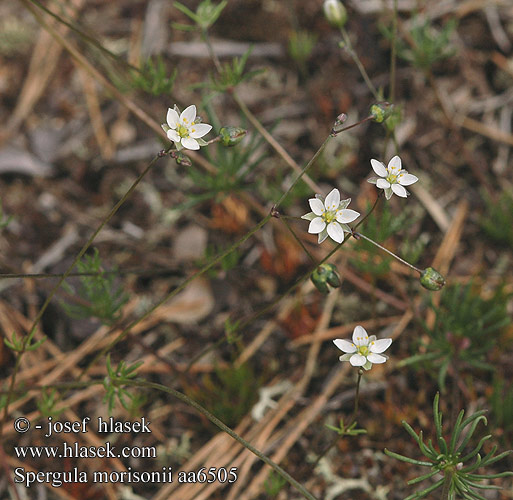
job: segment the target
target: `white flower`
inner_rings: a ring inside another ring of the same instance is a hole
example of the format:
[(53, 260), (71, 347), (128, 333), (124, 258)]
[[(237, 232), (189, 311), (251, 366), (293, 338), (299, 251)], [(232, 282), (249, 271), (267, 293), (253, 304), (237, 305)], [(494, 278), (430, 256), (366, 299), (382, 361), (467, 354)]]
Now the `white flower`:
[(373, 363), (378, 364), (385, 363), (389, 356), (382, 354), (391, 344), (393, 339), (388, 338), (377, 340), (375, 335), (369, 337), (366, 331), (363, 327), (359, 325), (355, 327), (352, 338), (352, 342), (347, 340), (339, 339), (333, 340), (335, 346), (347, 354), (345, 354), (339, 357), (340, 361), (349, 361), (352, 366), (362, 367), (367, 370), (371, 368)]
[(196, 105), (190, 105), (179, 115), (176, 109), (169, 108), (167, 114), (167, 125), (162, 125), (169, 139), (174, 142), (178, 150), (182, 148), (193, 150), (199, 150), (204, 141), (197, 140), (206, 135), (212, 129), (212, 125), (200, 123), (198, 119), (196, 122)]
[(406, 198), (408, 195), (408, 191), (402, 186), (408, 186), (418, 181), (418, 179), (415, 175), (409, 174), (406, 170), (402, 169), (402, 164), (399, 156), (394, 156), (390, 161), (387, 168), (382, 162), (371, 158), (371, 165), (375, 173), (382, 178), (373, 177), (367, 180), (369, 182), (384, 190), (386, 198), (388, 201), (394, 192), (398, 196)]
[(340, 201), (340, 192), (335, 188), (329, 193), (324, 201), (320, 195), (316, 195), (316, 197), (309, 200), (310, 207), (313, 211), (300, 217), (311, 222), (307, 231), (312, 234), (318, 234), (318, 242), (321, 243), (329, 236), (337, 243), (342, 243), (344, 239), (344, 231), (351, 232), (351, 230), (347, 223), (351, 222), (360, 216), (360, 213), (350, 209), (346, 209), (352, 199), (348, 199)]

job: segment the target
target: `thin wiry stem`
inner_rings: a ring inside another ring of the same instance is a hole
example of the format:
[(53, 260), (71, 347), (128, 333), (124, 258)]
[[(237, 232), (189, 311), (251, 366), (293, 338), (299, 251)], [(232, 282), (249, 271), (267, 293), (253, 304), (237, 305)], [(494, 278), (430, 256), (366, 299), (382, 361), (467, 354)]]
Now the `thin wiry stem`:
[(353, 232), (353, 236), (356, 239), (362, 238), (376, 246), (396, 259), (403, 264), (409, 267), (414, 270), (420, 274), (422, 274), (422, 270), (409, 263), (391, 251), (381, 245), (370, 238), (362, 234), (363, 233)]
[(152, 160), (134, 182), (128, 190), (116, 204), (90, 237), (76, 256), (65, 272), (51, 291), (33, 321), (28, 334), (24, 337), (21, 350), (17, 354), (14, 370), (11, 376), (10, 386), (3, 412), (2, 423), (0, 427), (0, 438), (8, 416), (8, 408), (12, 400), (13, 390), (15, 386), (17, 376), (21, 363), (21, 359), (26, 351), (28, 342), (32, 337), (43, 315), (57, 291), (79, 261), (92, 244), (96, 237), (117, 212), (122, 205), (130, 196), (135, 189), (156, 162), (162, 156), (159, 154)]

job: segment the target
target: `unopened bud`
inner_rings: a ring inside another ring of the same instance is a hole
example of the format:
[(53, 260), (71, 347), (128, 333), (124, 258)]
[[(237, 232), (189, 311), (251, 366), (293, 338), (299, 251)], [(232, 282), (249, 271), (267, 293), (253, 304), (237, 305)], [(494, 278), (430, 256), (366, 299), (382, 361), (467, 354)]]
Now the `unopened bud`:
[(437, 291), (441, 289), (445, 284), (445, 280), (443, 276), (437, 271), (433, 267), (429, 267), (422, 271), (420, 278), (421, 285), (425, 288), (432, 291)]
[(238, 144), (244, 138), (247, 133), (245, 129), (238, 127), (227, 126), (221, 128), (219, 134), (221, 138), (220, 141), (221, 144), (227, 147), (232, 147)]
[(346, 113), (340, 113), (337, 117), (334, 125), (335, 127), (341, 125), (346, 121), (348, 116), (347, 115)]
[(183, 166), (188, 167), (192, 166), (192, 162), (190, 158), (184, 154), (180, 152), (176, 151), (177, 152), (173, 151), (171, 155), (175, 160), (178, 165), (182, 165)]
[(328, 263), (322, 264), (314, 270), (311, 277), (311, 281), (315, 286), (321, 293), (326, 294), (330, 291), (328, 285), (334, 288), (338, 288), (341, 284), (337, 269), (335, 265)]
[(323, 7), (324, 13), (327, 19), (331, 25), (338, 28), (342, 28), (345, 24), (347, 20), (347, 12), (343, 4), (338, 0), (325, 0)]
[(370, 109), (370, 114), (375, 122), (380, 123), (384, 122), (392, 113), (393, 107), (390, 103), (384, 101), (373, 104)]

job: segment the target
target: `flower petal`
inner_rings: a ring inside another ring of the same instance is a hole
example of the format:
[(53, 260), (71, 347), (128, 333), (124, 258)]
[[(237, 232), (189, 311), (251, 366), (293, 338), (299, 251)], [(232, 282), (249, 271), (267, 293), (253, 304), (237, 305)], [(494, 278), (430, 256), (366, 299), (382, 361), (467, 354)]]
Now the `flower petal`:
[(385, 351), (391, 344), (393, 339), (387, 338), (384, 339), (380, 339), (373, 342), (371, 341), (369, 346), (369, 350), (373, 353), (381, 353)]
[(166, 134), (169, 140), (173, 141), (174, 142), (178, 142), (178, 144), (181, 140), (181, 138), (179, 135), (176, 131), (177, 130), (169, 129)]
[(353, 353), (357, 351), (357, 349), (355, 345), (351, 342), (347, 340), (341, 339), (334, 339), (333, 342), (337, 348), (346, 353)]
[(369, 361), (376, 364), (381, 364), (386, 362), (388, 358), (380, 354), (372, 353), (370, 353), (367, 357), (368, 361)]
[(353, 355), (353, 353), (347, 353), (345, 354), (340, 356), (339, 359), (341, 361), (349, 361)]
[(326, 222), (320, 217), (317, 217), (311, 221), (309, 225), (308, 232), (311, 234), (316, 234), (320, 233), (324, 230), (326, 226)]
[(353, 342), (356, 346), (364, 346), (368, 345), (369, 340), (368, 335), (366, 331), (362, 326), (358, 325), (354, 329), (352, 338)]
[(348, 223), (353, 221), (359, 217), (360, 213), (351, 209), (342, 209), (337, 212), (336, 216), (336, 220), (340, 223)]
[(176, 129), (179, 124), (179, 116), (177, 112), (173, 109), (172, 108), (168, 108), (167, 117), (166, 116), (167, 123), (171, 129)]
[(196, 124), (190, 127), (190, 136), (193, 138), (200, 138), (209, 133), (212, 128), (212, 126), (208, 124), (203, 124), (199, 123), (201, 124)]
[(181, 144), (182, 142), (183, 147), (192, 150), (199, 150), (200, 148), (199, 144), (198, 143), (194, 138), (188, 137), (186, 138), (182, 138)]
[(334, 241), (338, 243), (342, 243), (344, 239), (344, 232), (341, 226), (335, 221), (334, 221), (329, 224), (328, 223), (327, 230), (328, 234)]
[(190, 105), (181, 113), (180, 117), (180, 121), (185, 125), (188, 127), (190, 127), (196, 117), (196, 106), (194, 105)]
[(393, 194), (393, 192), (391, 188), (385, 188), (384, 193), (385, 191), (385, 194), (386, 200), (390, 200)]
[(363, 355), (359, 354), (353, 354), (350, 359), (349, 361), (352, 366), (362, 366), (366, 364), (367, 360)]
[(333, 211), (338, 209), (340, 202), (340, 193), (338, 189), (334, 188), (327, 196), (324, 204), (327, 210)]
[(376, 184), (376, 183), (378, 179), (377, 177), (372, 177), (367, 180), (367, 182), (368, 182), (372, 184)]
[(396, 174), (396, 175), (401, 171), (402, 167), (402, 163), (400, 157), (396, 155), (392, 158), (388, 164), (388, 172), (391, 173)]
[(371, 165), (374, 171), (378, 176), (382, 177), (386, 177), (388, 174), (387, 170), (384, 164), (381, 162), (377, 160), (373, 159), (371, 159)]
[(412, 184), (418, 181), (418, 179), (415, 175), (407, 173), (403, 174), (400, 174), (397, 180), (400, 185), (407, 186)]
[(320, 216), (324, 213), (325, 209), (324, 204), (320, 199), (316, 198), (308, 199), (310, 207), (312, 210), (315, 215)]
[(404, 187), (398, 184), (392, 184), (391, 188), (394, 193), (398, 196), (405, 198), (406, 198), (408, 193)]
[(390, 188), (390, 183), (385, 179), (378, 179), (376, 183), (376, 185), (378, 188), (385, 189)]

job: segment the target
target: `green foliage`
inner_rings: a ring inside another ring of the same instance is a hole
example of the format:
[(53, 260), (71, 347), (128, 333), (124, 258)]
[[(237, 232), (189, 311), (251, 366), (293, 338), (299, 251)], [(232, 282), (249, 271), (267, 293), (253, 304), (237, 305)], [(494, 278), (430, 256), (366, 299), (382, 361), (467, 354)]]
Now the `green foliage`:
[(111, 364), (110, 354), (106, 359), (107, 375), (104, 379), (103, 384), (106, 392), (104, 400), (108, 405), (109, 413), (111, 415), (117, 398), (124, 408), (129, 411), (133, 410), (135, 403), (138, 408), (143, 401), (138, 394), (129, 392), (124, 386), (126, 382), (135, 378), (137, 374), (136, 371), (143, 363), (143, 361), (137, 362), (131, 365), (127, 365), (122, 359), (114, 370)]
[(171, 94), (177, 74), (177, 69), (175, 68), (170, 77), (167, 76), (167, 70), (163, 60), (160, 56), (155, 59), (150, 58), (145, 62), (141, 72), (133, 72), (133, 83), (134, 87), (154, 96), (159, 96), (165, 94)]
[(38, 341), (34, 342), (33, 343), (35, 331), (34, 329), (27, 337), (18, 337), (17, 333), (13, 331), (11, 339), (4, 338), (4, 342), (8, 348), (17, 353), (22, 353), (30, 351), (34, 351), (39, 348), (46, 339), (46, 335)]
[(489, 399), (491, 407), (491, 413), (495, 426), (502, 428), (504, 432), (513, 436), (513, 385), (511, 381), (506, 382), (505, 378), (499, 377), (495, 377), (493, 385), (493, 391)]
[(461, 285), (449, 286), (442, 293), (439, 307), (431, 305), (436, 317), (433, 329), (423, 325), (429, 337), (428, 342), (420, 341), (421, 345), (415, 347), (416, 352), (423, 352), (401, 361), (400, 366), (424, 363), (430, 371), (436, 373), (440, 388), (444, 390), (446, 377), (449, 366), (462, 368), (466, 365), (479, 369), (493, 370), (493, 366), (485, 362), (485, 355), (492, 350), (502, 329), (511, 322), (507, 309), (507, 302), (508, 296), (499, 289), (489, 300), (484, 299), (469, 285), (462, 287)]
[[(265, 153), (260, 151), (264, 140), (259, 134), (251, 134), (246, 142), (228, 148), (218, 143), (215, 149), (211, 147), (205, 150), (207, 158), (218, 167), (215, 173), (193, 167), (186, 170), (196, 190), (201, 190), (201, 194), (190, 193), (191, 201), (217, 198), (221, 194), (233, 193), (245, 189), (248, 185), (246, 178), (253, 173), (256, 168), (265, 157)], [(217, 117), (211, 116), (211, 123), (216, 123)]]
[[(227, 255), (219, 262), (218, 266), (220, 266), (223, 271), (228, 271), (232, 269), (237, 265), (242, 254), (238, 250), (234, 250)], [(217, 245), (208, 245), (205, 251), (205, 255), (204, 264), (209, 262), (224, 250)], [(214, 268), (208, 273), (212, 277), (216, 277), (218, 273)]]
[(41, 398), (37, 402), (37, 406), (42, 416), (47, 417), (51, 416), (55, 418), (66, 409), (64, 407), (56, 410), (55, 406), (60, 399), (60, 394), (54, 389), (43, 389), (41, 393)]
[[(423, 439), (423, 430), (418, 435), (407, 422), (403, 421), (403, 426), (418, 445), (422, 454), (426, 457), (427, 461), (416, 460), (390, 451), (385, 448), (385, 453), (391, 457), (413, 465), (429, 467), (431, 472), (408, 481), (409, 485), (417, 484), (438, 474), (443, 474), (442, 478), (432, 485), (407, 497), (405, 500), (411, 500), (423, 498), (443, 486), (448, 495), (443, 497), (452, 500), (457, 498), (486, 500), (475, 489), (501, 489), (496, 486), (480, 483), (484, 480), (512, 476), (513, 472), (508, 471), (496, 474), (475, 474), (478, 468), (491, 465), (509, 455), (512, 451), (507, 451), (494, 456), (497, 450), (496, 445), (486, 455), (481, 456), (480, 451), (486, 441), (493, 436), (485, 435), (470, 452), (464, 453), (479, 423), (488, 424), (483, 410), (479, 411), (464, 419), (464, 410), (460, 411), (454, 426), (450, 441), (445, 439), (442, 432), (442, 415), (439, 411), (439, 393), (436, 394), (433, 405), (434, 421), (436, 433), (436, 441), (434, 445), (430, 439), (426, 444)], [(466, 464), (473, 459), (473, 463)]]
[[(374, 212), (372, 217), (369, 217), (358, 230), (366, 236), (379, 243), (385, 242), (388, 238), (400, 231), (404, 231), (408, 224), (412, 223), (411, 214), (407, 209), (402, 210), (399, 215), (394, 215), (391, 210), (388, 203), (385, 203), (381, 212), (379, 215)], [(386, 275), (390, 270), (391, 257), (384, 255), (382, 251), (374, 245), (364, 239), (359, 239), (358, 252), (357, 257), (350, 259), (351, 264), (362, 272), (366, 272), (378, 277)], [(371, 205), (368, 201), (366, 211), (370, 211)]]
[(356, 429), (357, 422), (355, 421), (348, 426), (344, 425), (343, 419), (340, 419), (338, 427), (333, 426), (326, 424), (325, 425), (327, 428), (337, 433), (340, 437), (347, 436), (356, 436), (361, 434), (365, 434), (368, 432), (364, 429)]
[(413, 237), (415, 238), (406, 237), (401, 244), (400, 250), (402, 258), (408, 262), (414, 265), (418, 263), (420, 258), (424, 251), (429, 241), (429, 236), (424, 233), (419, 236)]
[(286, 479), (285, 479), (279, 474), (276, 471), (272, 470), (265, 481), (264, 486), (267, 497), (273, 498), (277, 496), (278, 494), (283, 488), (287, 483)]
[[(174, 2), (174, 6), (193, 21), (201, 30), (205, 31), (209, 29), (217, 20), (228, 3), (228, 0), (223, 0), (218, 4), (214, 4), (209, 0), (203, 0), (199, 5), (195, 13), (179, 2)], [(190, 31), (196, 28), (193, 26), (185, 25), (177, 23), (173, 23), (174, 28), (186, 31)]]
[(306, 64), (311, 56), (317, 40), (317, 36), (316, 35), (305, 30), (301, 30), (297, 31), (293, 31), (289, 38), (288, 50), (290, 55), (298, 66), (304, 76), (306, 73)]
[(186, 395), (206, 408), (229, 427), (235, 427), (257, 401), (259, 383), (259, 378), (247, 363), (238, 367), (216, 368), (215, 374), (205, 374), (202, 386), (187, 386)]
[(120, 310), (128, 300), (128, 296), (122, 289), (115, 284), (115, 273), (107, 273), (103, 270), (98, 250), (95, 248), (92, 256), (85, 255), (82, 260), (77, 263), (77, 268), (80, 273), (90, 274), (80, 277), (80, 285), (76, 291), (67, 283), (63, 284), (64, 288), (71, 294), (77, 298), (77, 303), (74, 304), (61, 302), (61, 304), (67, 314), (73, 318), (83, 318), (96, 317), (106, 324), (113, 324), (119, 317), (121, 313)]
[(511, 215), (513, 212), (513, 191), (504, 190), (497, 200), (493, 200), (487, 193), (483, 193), (483, 197), (486, 203), (486, 215), (481, 218), (480, 224), (484, 231), (494, 242), (511, 247), (513, 244), (513, 226), (511, 223)]
[[(414, 18), (412, 27), (407, 41), (401, 39), (397, 40), (397, 44), (398, 56), (411, 63), (414, 67), (423, 71), (429, 71), (435, 63), (444, 60), (453, 56), (455, 51), (450, 42), (451, 35), (457, 27), (457, 23), (455, 19), (450, 20), (439, 30), (433, 27), (430, 20), (420, 21)], [(392, 39), (392, 30), (382, 25), (380, 27), (382, 31), (387, 38)]]
[(239, 84), (254, 77), (255, 76), (262, 73), (264, 69), (255, 70), (244, 73), (246, 64), (253, 47), (250, 47), (242, 56), (233, 58), (231, 62), (227, 62), (221, 65), (221, 68), (219, 73), (215, 75), (210, 74), (210, 82), (197, 84), (193, 87), (197, 88), (207, 88), (220, 93), (232, 90)]

